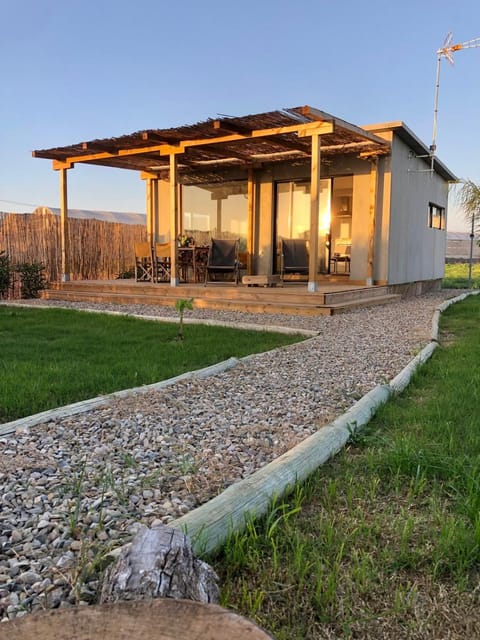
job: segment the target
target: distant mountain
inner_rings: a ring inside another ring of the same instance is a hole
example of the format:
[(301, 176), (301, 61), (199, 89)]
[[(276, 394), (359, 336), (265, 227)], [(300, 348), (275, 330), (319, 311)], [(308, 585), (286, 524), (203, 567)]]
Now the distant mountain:
[[(142, 213), (136, 213), (120, 212), (106, 211), (88, 210), (72, 209), (68, 208), (68, 215), (73, 218), (84, 219), (94, 219), (111, 222), (115, 222), (127, 224), (135, 224), (146, 225), (146, 215)], [(60, 214), (60, 209), (53, 207), (37, 207), (33, 212), (33, 214), (51, 214), (59, 216)]]

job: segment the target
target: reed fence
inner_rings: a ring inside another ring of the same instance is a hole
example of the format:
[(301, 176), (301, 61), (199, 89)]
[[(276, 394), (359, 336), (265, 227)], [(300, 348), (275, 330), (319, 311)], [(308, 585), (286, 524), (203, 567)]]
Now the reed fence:
[[(135, 260), (134, 243), (147, 240), (146, 226), (140, 225), (133, 225), (89, 219), (69, 218), (68, 231), (69, 240), (70, 272), (73, 280), (90, 280), (113, 279), (126, 272), (134, 269)], [(47, 280), (52, 283), (61, 279), (61, 251), (60, 218), (51, 214), (21, 214), (0, 212), (0, 251), (5, 251), (13, 264), (36, 262), (44, 265)]]

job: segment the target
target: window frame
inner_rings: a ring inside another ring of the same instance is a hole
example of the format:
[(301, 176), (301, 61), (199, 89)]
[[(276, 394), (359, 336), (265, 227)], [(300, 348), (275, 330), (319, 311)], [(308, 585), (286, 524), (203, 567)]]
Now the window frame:
[(446, 208), (437, 204), (433, 202), (429, 202), (428, 209), (428, 228), (436, 230), (444, 231), (446, 228)]

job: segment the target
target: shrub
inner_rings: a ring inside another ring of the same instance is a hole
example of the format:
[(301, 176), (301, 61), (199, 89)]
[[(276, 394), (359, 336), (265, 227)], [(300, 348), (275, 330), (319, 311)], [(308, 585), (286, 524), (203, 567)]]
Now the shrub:
[(20, 275), (21, 283), (21, 298), (26, 299), (35, 298), (39, 298), (39, 292), (47, 287), (48, 284), (44, 272), (45, 266), (39, 263), (34, 262), (18, 264), (16, 269)]
[(5, 251), (0, 251), (0, 298), (4, 298), (7, 297), (9, 288), (11, 287), (12, 281), (12, 271), (10, 263), (9, 258)]

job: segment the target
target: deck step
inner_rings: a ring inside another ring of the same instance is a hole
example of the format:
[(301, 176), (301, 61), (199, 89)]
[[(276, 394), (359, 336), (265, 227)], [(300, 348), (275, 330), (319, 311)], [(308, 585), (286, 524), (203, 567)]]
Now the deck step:
[[(354, 308), (387, 303), (399, 298), (399, 295), (379, 295), (345, 298), (330, 304), (324, 304), (320, 302), (321, 298), (316, 299), (305, 295), (300, 303), (295, 299), (262, 297), (258, 299), (254, 297), (250, 299), (246, 298), (229, 298), (224, 290), (222, 296), (212, 297), (203, 297), (199, 295), (198, 290), (195, 299), (195, 307), (203, 309), (241, 311), (255, 313), (283, 314), (311, 316), (330, 315), (347, 311)], [(93, 287), (76, 289), (72, 287), (67, 288), (49, 289), (44, 292), (42, 297), (51, 300), (58, 300), (104, 304), (113, 304), (124, 305), (137, 304), (163, 306), (174, 306), (178, 299), (186, 297), (184, 290), (174, 292), (169, 291), (170, 295), (162, 296), (152, 292), (146, 294), (141, 292), (133, 293), (126, 291), (96, 291)]]
[(165, 304), (166, 299), (183, 299), (192, 297), (196, 299), (257, 301), (263, 303), (272, 301), (289, 303), (323, 305), (331, 305), (353, 300), (369, 300), (374, 297), (382, 297), (389, 294), (389, 288), (385, 286), (364, 287), (360, 286), (350, 287), (343, 284), (329, 290), (321, 287), (318, 292), (308, 292), (305, 287), (294, 287), (287, 285), (283, 287), (254, 287), (217, 284), (210, 284), (206, 287), (201, 284), (194, 285), (182, 284), (177, 287), (172, 287), (168, 284), (140, 283), (121, 281), (73, 281), (65, 283), (58, 283), (51, 288), (57, 291), (70, 292), (98, 293), (102, 292), (109, 295), (113, 293), (152, 299), (159, 298), (158, 304)]
[(384, 304), (398, 300), (402, 297), (400, 294), (388, 294), (381, 296), (376, 296), (359, 300), (351, 300), (329, 305), (325, 305), (330, 309), (331, 315), (348, 311), (356, 308), (360, 308)]

